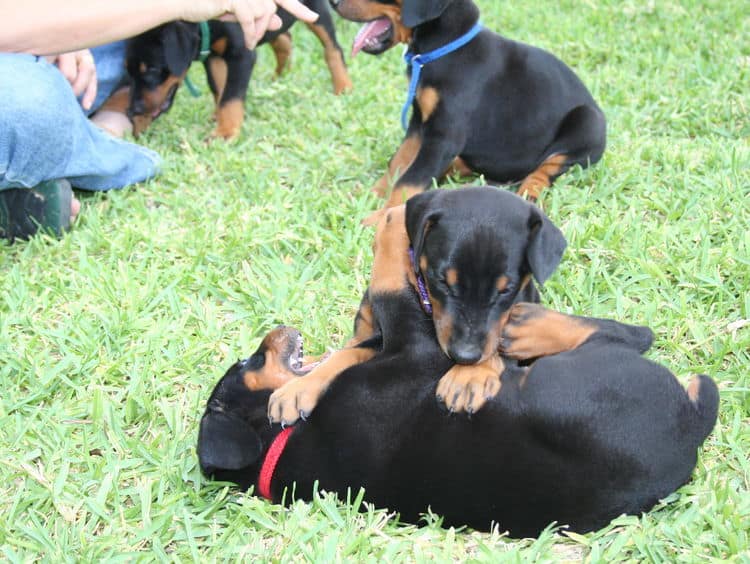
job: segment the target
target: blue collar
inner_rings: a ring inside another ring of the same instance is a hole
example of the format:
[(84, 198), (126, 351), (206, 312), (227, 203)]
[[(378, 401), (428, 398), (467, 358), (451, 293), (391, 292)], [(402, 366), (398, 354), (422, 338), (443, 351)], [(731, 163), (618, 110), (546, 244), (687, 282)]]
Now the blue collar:
[(407, 129), (408, 116), (409, 110), (415, 97), (421, 73), (422, 67), (427, 64), (448, 54), (459, 49), (471, 41), (484, 27), (478, 22), (465, 34), (445, 45), (427, 53), (419, 54), (415, 54), (409, 51), (404, 54), (404, 59), (407, 65), (411, 65), (412, 73), (409, 88), (408, 97), (402, 109), (401, 121), (403, 129)]

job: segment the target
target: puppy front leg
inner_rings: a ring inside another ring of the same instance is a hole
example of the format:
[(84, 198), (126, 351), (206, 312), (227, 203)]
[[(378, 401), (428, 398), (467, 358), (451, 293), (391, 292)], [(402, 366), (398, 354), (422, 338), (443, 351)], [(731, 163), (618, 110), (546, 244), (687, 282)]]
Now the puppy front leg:
[(504, 368), (504, 364), (499, 354), (495, 353), (485, 360), (473, 365), (454, 365), (439, 381), (436, 393), (437, 401), (444, 401), (447, 408), (452, 412), (465, 412), (469, 414), (475, 413), (490, 399), (496, 396), (501, 388), (500, 375)]
[(235, 138), (239, 135), (244, 115), (244, 105), (250, 78), (257, 56), (255, 51), (248, 50), (243, 47), (238, 54), (227, 54), (224, 58), (226, 65), (226, 74), (224, 86), (217, 94), (218, 104), (216, 110), (216, 116), (217, 126), (210, 136), (230, 140)]

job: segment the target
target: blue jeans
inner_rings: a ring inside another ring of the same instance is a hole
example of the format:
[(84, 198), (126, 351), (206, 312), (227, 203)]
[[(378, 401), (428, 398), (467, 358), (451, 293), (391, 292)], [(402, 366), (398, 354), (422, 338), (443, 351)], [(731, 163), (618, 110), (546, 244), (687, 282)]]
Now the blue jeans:
[[(160, 158), (154, 151), (113, 137), (89, 121), (67, 81), (57, 69), (43, 59), (31, 55), (0, 53), (0, 190), (10, 188), (30, 188), (46, 180), (67, 179), (75, 187), (87, 190), (105, 190), (122, 187), (151, 178), (159, 172)], [(98, 95), (90, 113), (96, 110), (110, 95), (123, 77), (125, 50), (124, 41), (92, 49), (97, 69)]]

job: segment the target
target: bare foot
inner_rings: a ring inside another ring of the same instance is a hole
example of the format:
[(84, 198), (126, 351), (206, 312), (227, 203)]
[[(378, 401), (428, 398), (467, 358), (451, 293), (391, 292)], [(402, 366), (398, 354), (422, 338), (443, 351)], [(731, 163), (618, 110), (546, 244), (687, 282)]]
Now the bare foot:
[(110, 110), (99, 110), (91, 119), (92, 123), (116, 137), (121, 138), (127, 133), (132, 132), (133, 125), (128, 117), (123, 113)]
[(73, 198), (71, 202), (71, 224), (73, 223), (79, 213), (81, 208), (81, 204), (80, 201), (75, 198)]

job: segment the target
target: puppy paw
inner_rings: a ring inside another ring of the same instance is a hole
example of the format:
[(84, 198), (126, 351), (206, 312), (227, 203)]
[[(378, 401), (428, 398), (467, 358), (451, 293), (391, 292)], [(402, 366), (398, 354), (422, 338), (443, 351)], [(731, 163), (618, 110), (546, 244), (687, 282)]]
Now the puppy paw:
[(305, 377), (300, 377), (288, 382), (270, 396), (268, 407), (268, 415), (270, 423), (280, 423), (284, 426), (296, 423), (300, 418), (306, 419), (316, 406), (320, 397), (325, 390), (325, 386), (314, 380), (310, 380)]
[(240, 128), (229, 128), (225, 127), (217, 126), (212, 132), (206, 140), (207, 144), (212, 142), (218, 139), (222, 139), (225, 141), (232, 141), (238, 138), (240, 133)]
[(526, 360), (538, 356), (538, 340), (544, 331), (539, 323), (543, 324), (547, 312), (546, 308), (534, 303), (520, 302), (511, 307), (508, 319), (503, 328), (500, 349), (505, 356), (520, 360)]
[(455, 365), (439, 381), (436, 393), (437, 401), (443, 401), (448, 409), (452, 412), (465, 412), (471, 415), (482, 408), (486, 401), (496, 396), (501, 388), (500, 371), (484, 364), (477, 365)]

